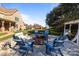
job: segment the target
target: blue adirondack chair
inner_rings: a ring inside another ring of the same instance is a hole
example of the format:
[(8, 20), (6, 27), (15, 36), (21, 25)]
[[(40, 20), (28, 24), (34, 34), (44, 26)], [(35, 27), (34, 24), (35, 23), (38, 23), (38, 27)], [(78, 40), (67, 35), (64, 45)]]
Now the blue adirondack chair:
[[(29, 52), (29, 50), (33, 52), (33, 49), (34, 41), (30, 41), (32, 42), (27, 42), (27, 44), (25, 43), (26, 44), (20, 47), (24, 47), (28, 49)], [(21, 39), (22, 39), (22, 38), (21, 37)]]
[(53, 43), (52, 41), (53, 45), (48, 44), (50, 43), (45, 43), (46, 47), (46, 53), (50, 55), (52, 54), (52, 52), (56, 53), (54, 54), (57, 55), (56, 51), (58, 51), (61, 55), (62, 57), (63, 55), (60, 49), (63, 45), (64, 40), (63, 42), (61, 39), (61, 37), (57, 37), (59, 38), (54, 39)]
[[(31, 43), (25, 44), (26, 45), (20, 46), (20, 48), (19, 48), (20, 50), (24, 50), (25, 52), (23, 52), (23, 55), (25, 55), (25, 54), (28, 55), (28, 53), (30, 50), (33, 53), (33, 44), (34, 44), (34, 42), (30, 42)], [(26, 50), (26, 51), (25, 50)]]
[(14, 49), (16, 50), (23, 55), (28, 55), (28, 51), (32, 51), (33, 53), (33, 43), (35, 42), (30, 42), (30, 45), (28, 42), (24, 42), (23, 38), (19, 38), (19, 37), (13, 35), (13, 39), (16, 43), (15, 47), (17, 45), (20, 47), (18, 49)]
[(61, 36), (57, 38), (53, 41), (53, 47), (61, 48), (63, 45), (64, 41), (62, 39), (61, 41)]
[(46, 54), (51, 55), (51, 53), (53, 46), (46, 42), (45, 41), (46, 50)]
[(56, 39), (53, 41), (53, 46), (54, 50), (53, 48), (52, 51), (55, 50), (53, 51), (57, 54), (56, 50), (57, 52), (58, 50), (58, 52), (62, 57), (63, 55), (63, 54), (60, 49), (64, 46), (63, 45), (64, 41), (60, 39), (62, 38), (60, 37)]
[(49, 42), (48, 41), (48, 33), (49, 33), (47, 29), (43, 32), (43, 36), (45, 37), (45, 41)]
[(62, 47), (64, 47), (63, 43), (66, 42), (64, 41), (68, 39), (67, 35), (63, 35), (62, 37), (62, 35), (57, 38), (59, 39), (55, 39), (53, 43), (53, 46), (55, 50), (59, 50), (58, 51), (61, 55), (62, 57), (63, 55), (63, 54), (61, 50)]
[(19, 46), (25, 45), (24, 41), (17, 36), (13, 35), (13, 39), (16, 43), (15, 47), (16, 45), (20, 45)]

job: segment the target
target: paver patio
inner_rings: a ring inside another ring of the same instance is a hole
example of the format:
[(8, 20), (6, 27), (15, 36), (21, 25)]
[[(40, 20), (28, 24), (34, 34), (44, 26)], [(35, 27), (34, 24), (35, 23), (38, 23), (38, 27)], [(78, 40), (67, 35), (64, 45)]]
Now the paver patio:
[[(61, 50), (64, 56), (79, 56), (79, 46), (77, 46), (77, 45), (70, 41), (66, 41), (64, 42), (64, 47), (61, 48), (59, 49)], [(34, 45), (33, 49), (34, 48), (33, 54), (30, 50), (27, 56), (51, 56), (46, 54), (46, 48), (45, 45)], [(7, 50), (2, 50), (0, 49), (0, 55), (3, 55), (3, 56), (21, 56), (21, 54), (19, 54), (19, 53), (12, 49), (11, 48), (9, 48)], [(58, 51), (57, 54), (58, 56), (60, 56), (60, 53)], [(49, 41), (52, 41), (54, 39), (50, 38), (50, 40)], [(52, 56), (54, 56), (54, 53), (52, 52)], [(8, 39), (11, 40), (11, 39)], [(1, 47), (0, 47), (1, 48)]]

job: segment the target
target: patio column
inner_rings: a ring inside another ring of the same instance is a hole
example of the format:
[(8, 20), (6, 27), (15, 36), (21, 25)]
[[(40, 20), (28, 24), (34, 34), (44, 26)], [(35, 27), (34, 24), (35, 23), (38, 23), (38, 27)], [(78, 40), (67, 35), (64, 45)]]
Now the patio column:
[(77, 41), (77, 45), (79, 45), (79, 22), (78, 24), (78, 30)]
[(71, 34), (71, 23), (69, 26), (69, 31)]
[(67, 31), (66, 26), (66, 24), (64, 24), (64, 35), (65, 35)]
[(9, 22), (9, 31), (11, 31), (11, 22)]
[(4, 27), (4, 21), (1, 21), (2, 25), (1, 27), (1, 31), (4, 32), (5, 28)]
[(65, 32), (66, 28), (65, 30), (66, 27), (66, 24), (64, 24), (64, 36), (65, 34), (66, 30)]
[(18, 25), (19, 27), (18, 23), (14, 24), (17, 25), (15, 27), (17, 32), (19, 30)]

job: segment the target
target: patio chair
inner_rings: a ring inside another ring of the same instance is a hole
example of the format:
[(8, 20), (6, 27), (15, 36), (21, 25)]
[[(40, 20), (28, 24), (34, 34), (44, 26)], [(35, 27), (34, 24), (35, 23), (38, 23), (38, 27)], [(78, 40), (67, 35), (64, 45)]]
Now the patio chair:
[(61, 36), (61, 40), (66, 41), (64, 40), (69, 39), (68, 34), (66, 35)]
[(60, 49), (63, 45), (63, 41), (61, 39), (60, 41), (60, 37), (55, 39), (54, 38), (53, 45), (48, 43), (49, 42), (45, 43), (46, 47), (46, 53), (50, 55), (52, 55), (52, 51), (56, 56), (57, 54), (57, 52), (55, 51), (58, 51), (62, 57), (63, 55)]
[[(46, 53), (51, 55), (53, 51), (55, 54), (56, 56), (57, 54), (58, 53), (62, 56), (63, 56), (63, 54), (61, 50), (62, 46), (63, 47), (65, 46), (63, 45), (66, 40), (68, 39), (67, 35), (62, 36), (64, 35), (60, 35), (59, 37), (55, 38), (53, 42), (52, 43), (54, 44), (50, 45), (52, 44), (48, 44), (50, 43), (46, 41), (45, 43), (46, 47)], [(57, 50), (58, 52), (56, 52)]]
[(15, 47), (11, 48), (17, 52), (14, 54), (20, 53), (17, 55), (25, 56), (23, 55), (28, 55), (28, 51), (26, 47), (22, 46), (24, 47), (20, 46), (19, 48), (13, 48)]
[(26, 44), (24, 42), (24, 41), (17, 36), (13, 35), (13, 39), (16, 43), (16, 45), (14, 46), (19, 45), (20, 46), (21, 44), (21, 46)]
[(14, 40), (16, 43), (15, 47), (17, 45), (20, 47), (17, 49), (16, 50), (14, 46), (14, 49), (20, 53), (22, 53), (22, 55), (27, 55), (28, 53), (28, 51), (32, 51), (33, 53), (33, 43), (35, 42), (29, 42), (31, 43), (27, 42), (26, 42), (22, 39), (24, 38), (20, 38), (18, 37), (13, 35)]
[(53, 50), (50, 50), (54, 47), (52, 46), (48, 43), (47, 42), (45, 43), (46, 49), (46, 54), (51, 55), (51, 51)]
[(48, 30), (46, 30), (43, 32), (43, 36), (44, 36), (46, 41), (48, 41)]
[[(52, 51), (55, 50), (55, 53), (58, 54), (59, 53), (62, 57), (63, 55), (63, 54), (61, 50), (62, 47), (64, 47), (63, 43), (65, 42), (59, 38), (61, 37), (57, 38), (53, 41), (53, 46), (54, 50), (53, 48)], [(59, 52), (56, 52), (57, 51)]]
[(61, 37), (57, 37), (59, 38), (54, 39), (53, 43), (53, 47), (57, 47), (61, 48), (63, 45), (64, 41), (60, 39), (62, 38)]
[(19, 53), (23, 54), (22, 55), (22, 56), (27, 55), (28, 55), (28, 53), (30, 50), (33, 54), (33, 43), (35, 42), (31, 42), (27, 44), (25, 42), (25, 45), (19, 47)]
[(68, 39), (67, 35), (62, 35), (64, 36), (59, 36), (58, 38), (54, 40), (53, 45), (54, 49), (57, 50), (59, 51), (57, 52), (59, 52), (62, 57), (63, 55), (63, 54), (61, 50), (62, 47), (63, 49), (64, 45), (63, 45), (66, 40), (68, 40)]
[[(29, 50), (33, 52), (33, 49), (34, 41), (29, 42), (28, 40), (27, 44), (25, 41), (25, 45), (24, 45), (20, 47), (24, 47), (28, 49), (28, 52)], [(21, 39), (23, 40), (22, 37)]]

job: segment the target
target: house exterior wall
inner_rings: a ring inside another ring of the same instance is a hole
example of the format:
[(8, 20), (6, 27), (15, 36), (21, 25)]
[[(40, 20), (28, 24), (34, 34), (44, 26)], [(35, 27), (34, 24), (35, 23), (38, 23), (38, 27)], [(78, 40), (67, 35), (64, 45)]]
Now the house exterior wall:
[[(10, 21), (15, 22), (15, 27), (16, 25), (17, 23), (17, 28), (16, 26), (15, 31), (17, 29), (18, 30), (22, 29), (20, 30), (24, 30), (25, 28), (22, 18), (22, 17), (18, 11), (16, 11), (13, 15), (7, 16), (9, 15), (0, 14), (2, 16), (0, 18), (4, 19), (4, 21)], [(16, 20), (15, 19), (16, 16), (18, 19), (18, 21)]]

